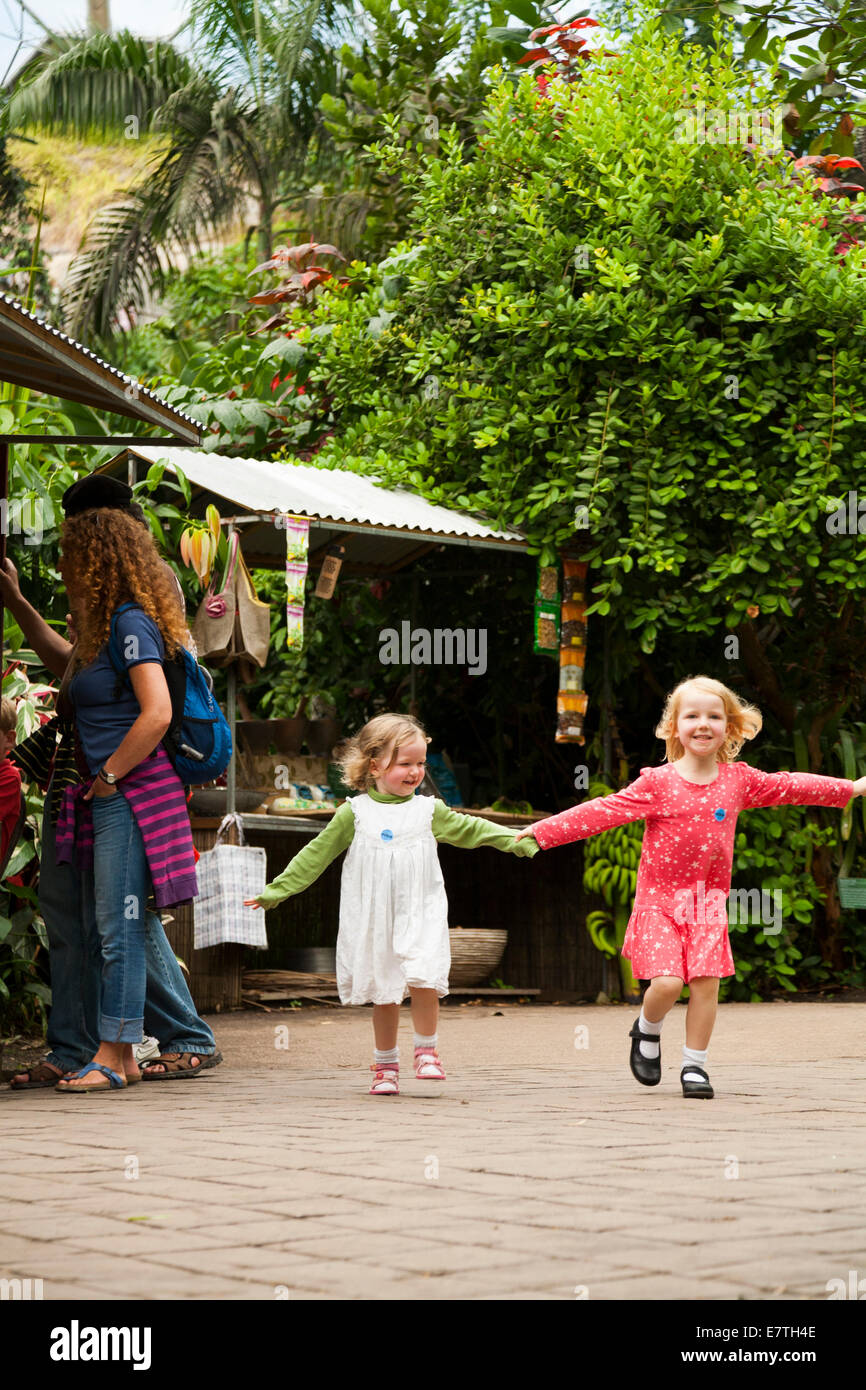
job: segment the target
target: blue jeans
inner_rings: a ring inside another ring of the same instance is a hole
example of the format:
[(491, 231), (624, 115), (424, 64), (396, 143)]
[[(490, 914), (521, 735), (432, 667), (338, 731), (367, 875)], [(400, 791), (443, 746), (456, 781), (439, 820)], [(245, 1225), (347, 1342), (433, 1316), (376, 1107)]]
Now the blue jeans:
[[(39, 905), (48, 933), (51, 974), (52, 1000), (47, 1031), (49, 1050), (47, 1060), (63, 1071), (74, 1070), (92, 1058), (99, 1045), (102, 959), (95, 915), (93, 872), (80, 873), (73, 865), (56, 863), (55, 832), (48, 813), (49, 789), (43, 818), (39, 887)], [(144, 910), (144, 951), (146, 978), (144, 1030), (157, 1038), (163, 1052), (192, 1052), (208, 1056), (216, 1050), (212, 1031), (197, 1013), (182, 972), (156, 913)]]
[(102, 952), (102, 989), (99, 1020), (99, 1039), (115, 1043), (137, 1043), (142, 1041), (146, 979), (145, 956), (145, 914), (151, 883), (142, 837), (131, 806), (120, 791), (107, 796), (92, 798), (90, 805), (93, 819), (93, 876), (96, 925)]

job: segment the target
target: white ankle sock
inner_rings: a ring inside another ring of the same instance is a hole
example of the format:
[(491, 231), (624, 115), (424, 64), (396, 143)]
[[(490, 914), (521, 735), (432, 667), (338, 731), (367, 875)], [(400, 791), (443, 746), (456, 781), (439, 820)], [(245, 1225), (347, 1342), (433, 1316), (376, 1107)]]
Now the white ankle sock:
[[(690, 1048), (684, 1045), (683, 1048), (683, 1068), (687, 1068), (690, 1064), (699, 1066), (706, 1071), (707, 1050), (702, 1051)], [(683, 1070), (684, 1079), (701, 1082), (705, 1079), (693, 1071)]]
[(438, 1041), (438, 1033), (428, 1036), (421, 1035), (416, 1032), (414, 1035), (414, 1044), (415, 1048), (423, 1047), (424, 1048), (436, 1048)]
[(395, 1046), (392, 1050), (379, 1050), (374, 1048), (374, 1060), (377, 1065), (397, 1064), (399, 1061), (399, 1046)]
[[(662, 1029), (663, 1020), (658, 1022), (650, 1022), (646, 1018), (642, 1007), (639, 1019), (639, 1025), (641, 1032), (651, 1034), (658, 1038)], [(657, 1060), (660, 1053), (660, 1044), (656, 1041), (643, 1041), (639, 1043), (640, 1054), (648, 1060)]]

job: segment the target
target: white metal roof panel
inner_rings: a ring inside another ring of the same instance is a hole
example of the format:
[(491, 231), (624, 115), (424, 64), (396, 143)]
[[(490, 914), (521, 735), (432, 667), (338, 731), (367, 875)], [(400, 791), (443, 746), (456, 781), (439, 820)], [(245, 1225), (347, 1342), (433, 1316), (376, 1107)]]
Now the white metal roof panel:
[(374, 477), (302, 464), (230, 457), (181, 448), (161, 451), (158, 446), (135, 446), (125, 450), (148, 464), (162, 462), (172, 471), (179, 467), (193, 484), (219, 495), (252, 512), (283, 512), (329, 521), (386, 529), (511, 543), (522, 549), (527, 542), (516, 531), (495, 529), (466, 514), (437, 505), (403, 488), (391, 489), (377, 485)]

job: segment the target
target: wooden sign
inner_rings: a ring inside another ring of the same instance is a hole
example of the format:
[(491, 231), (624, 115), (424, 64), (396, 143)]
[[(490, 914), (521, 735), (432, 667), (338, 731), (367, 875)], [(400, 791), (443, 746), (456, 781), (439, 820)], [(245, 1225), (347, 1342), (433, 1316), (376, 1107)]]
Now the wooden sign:
[(316, 597), (329, 599), (333, 596), (345, 553), (345, 547), (339, 543), (329, 547), (320, 572), (314, 593)]

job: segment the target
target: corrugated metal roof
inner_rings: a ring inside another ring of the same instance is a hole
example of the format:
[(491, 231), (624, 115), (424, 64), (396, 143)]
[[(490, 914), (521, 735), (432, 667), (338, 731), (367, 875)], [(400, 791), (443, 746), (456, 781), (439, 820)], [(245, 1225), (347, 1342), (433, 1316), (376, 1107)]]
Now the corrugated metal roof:
[(373, 477), (311, 465), (221, 456), (194, 450), (174, 449), (163, 451), (156, 445), (130, 447), (101, 470), (118, 474), (120, 462), (130, 455), (149, 465), (162, 461), (170, 471), (179, 468), (195, 486), (253, 513), (281, 512), (306, 516), (322, 523), (446, 539), (464, 539), (464, 543), (497, 544), (505, 548), (525, 549), (526, 541), (516, 531), (495, 529), (469, 515), (434, 504), (407, 489), (378, 487)]
[(8, 295), (0, 294), (0, 380), (15, 384), (163, 428), (192, 445), (201, 440), (201, 425), (190, 416), (165, 402), (153, 392), (106, 362), (80, 343), (50, 325)]

